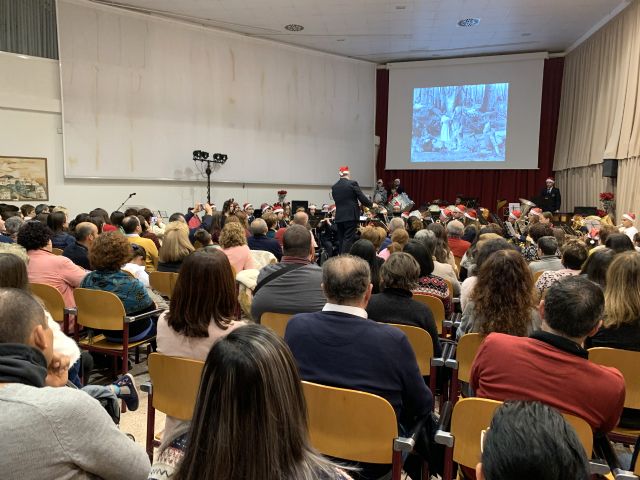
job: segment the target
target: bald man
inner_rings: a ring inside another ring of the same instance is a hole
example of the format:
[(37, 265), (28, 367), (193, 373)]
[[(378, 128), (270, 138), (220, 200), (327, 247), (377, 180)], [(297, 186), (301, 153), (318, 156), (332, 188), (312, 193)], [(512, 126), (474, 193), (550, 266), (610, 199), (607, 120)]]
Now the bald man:
[(63, 255), (71, 260), (77, 265), (87, 270), (91, 270), (91, 268), (88, 256), (91, 245), (99, 233), (96, 225), (90, 222), (82, 222), (76, 226), (74, 234), (76, 239), (75, 243), (69, 245), (63, 250)]

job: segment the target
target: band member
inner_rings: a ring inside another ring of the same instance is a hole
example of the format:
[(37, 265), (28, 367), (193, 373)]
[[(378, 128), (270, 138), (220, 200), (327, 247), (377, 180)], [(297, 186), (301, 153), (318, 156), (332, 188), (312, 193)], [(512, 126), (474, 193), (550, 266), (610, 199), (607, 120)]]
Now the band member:
[(392, 197), (396, 195), (399, 195), (405, 192), (403, 188), (400, 184), (400, 179), (396, 178), (393, 182), (390, 188), (390, 192), (389, 193), (390, 197)]
[(313, 228), (317, 228), (319, 221), (320, 223), (321, 217), (317, 211), (317, 205), (313, 204), (310, 204), (308, 208), (309, 221), (309, 225)]
[(382, 179), (378, 179), (375, 190), (374, 189), (373, 199), (374, 203), (383, 204), (387, 202), (388, 194), (386, 189), (384, 186)]
[(336, 205), (331, 205), (328, 209), (328, 216), (320, 221), (317, 228), (320, 243), (323, 249), (324, 254), (323, 255), (324, 259), (331, 257), (339, 253), (338, 234), (338, 229), (335, 219)]
[(244, 203), (243, 206), (243, 210), (247, 215), (247, 217), (249, 224), (255, 219), (254, 212), (254, 208), (252, 204), (250, 203)]
[(284, 208), (281, 206), (277, 204), (274, 205), (273, 213), (276, 214), (277, 220), (277, 228), (287, 228), (288, 224), (284, 217)]
[(619, 230), (620, 232), (626, 234), (631, 240), (633, 244), (634, 241), (634, 236), (639, 232), (635, 226), (636, 216), (634, 213), (625, 213), (622, 218), (622, 226)]
[(538, 206), (544, 211), (548, 211), (554, 213), (559, 211), (561, 204), (561, 197), (560, 190), (554, 186), (555, 182), (553, 178), (550, 177), (546, 179), (546, 186), (541, 191), (539, 195)]
[(336, 206), (336, 216), (335, 220), (337, 224), (339, 248), (339, 253), (348, 253), (355, 239), (357, 229), (360, 216), (360, 211), (359, 202), (363, 205), (369, 207), (377, 207), (377, 205), (364, 195), (357, 182), (350, 179), (350, 173), (347, 165), (339, 168), (340, 179), (332, 186), (332, 196)]

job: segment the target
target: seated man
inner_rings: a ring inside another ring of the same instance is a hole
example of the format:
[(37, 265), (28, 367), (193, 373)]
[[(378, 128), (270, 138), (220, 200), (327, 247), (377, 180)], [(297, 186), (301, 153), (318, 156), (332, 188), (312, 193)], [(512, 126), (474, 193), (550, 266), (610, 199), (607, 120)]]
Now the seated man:
[(89, 248), (99, 233), (96, 225), (90, 222), (82, 222), (76, 226), (75, 233), (75, 243), (67, 246), (63, 252), (63, 256), (68, 258), (77, 265), (87, 270), (91, 270), (89, 259)]
[(497, 400), (537, 400), (563, 411), (582, 418), (597, 432), (610, 432), (617, 424), (622, 412), (625, 396), (624, 379), (618, 370), (590, 363), (587, 352), (583, 346), (586, 338), (596, 333), (600, 327), (604, 304), (604, 297), (600, 287), (586, 278), (577, 276), (563, 279), (553, 284), (548, 290), (545, 300), (541, 302), (539, 312), (542, 319), (542, 328), (527, 338), (494, 333), (487, 335), (477, 354), (471, 370), (471, 385), (477, 396)]
[[(303, 211), (299, 212), (296, 212), (293, 217), (291, 221), (291, 225), (300, 225), (306, 227), (308, 226), (309, 216)], [(277, 230), (275, 235), (275, 239), (277, 240), (280, 245), (282, 245), (284, 235), (288, 227), (282, 227)]]
[(267, 236), (268, 228), (266, 222), (261, 218), (257, 218), (251, 224), (251, 228), (252, 236), (247, 239), (248, 245), (251, 250), (258, 250), (267, 251), (273, 254), (279, 262), (282, 257), (282, 250), (280, 244), (276, 239), (268, 238)]
[(260, 317), (264, 312), (287, 313), (315, 312), (321, 310), (326, 301), (321, 287), (322, 279), (322, 270), (317, 264), (313, 263), (315, 256), (311, 234), (307, 228), (299, 225), (293, 225), (288, 227), (283, 239), (284, 243), (284, 253), (281, 263), (266, 266), (260, 272), (254, 292), (251, 310), (253, 320), (260, 324)]
[(158, 249), (152, 240), (139, 236), (142, 232), (142, 228), (138, 217), (133, 215), (125, 218), (122, 222), (122, 227), (125, 235), (130, 243), (138, 244), (144, 248), (147, 255), (145, 264), (147, 272), (155, 271), (158, 261)]
[[(290, 320), (286, 329), (285, 338), (297, 362), (302, 380), (368, 392), (385, 398), (394, 407), (400, 426), (409, 431), (417, 420), (430, 414), (433, 398), (420, 373), (414, 352), (405, 334), (395, 327), (369, 320), (365, 309), (371, 296), (372, 289), (369, 266), (363, 259), (349, 255), (341, 255), (327, 260), (323, 266), (322, 286), (328, 301), (321, 312), (300, 314)], [(364, 478), (376, 478), (384, 473), (368, 465), (361, 465)]]
[(99, 403), (82, 391), (67, 387), (68, 359), (53, 354), (53, 331), (48, 327), (44, 312), (39, 303), (25, 292), (15, 289), (0, 289), (0, 429), (3, 434), (0, 443), (0, 460), (3, 478), (12, 479), (33, 480), (61, 478), (146, 479), (150, 468), (149, 460), (143, 448), (122, 434)]
[(446, 225), (446, 229), (448, 234), (448, 244), (453, 255), (456, 257), (462, 258), (471, 245), (469, 242), (461, 238), (464, 231), (464, 226), (461, 221), (453, 220)]
[(558, 242), (554, 236), (543, 236), (537, 241), (538, 249), (538, 254), (539, 260), (529, 263), (529, 267), (532, 273), (536, 273), (542, 271), (557, 271), (564, 268), (560, 259), (557, 254), (558, 250)]

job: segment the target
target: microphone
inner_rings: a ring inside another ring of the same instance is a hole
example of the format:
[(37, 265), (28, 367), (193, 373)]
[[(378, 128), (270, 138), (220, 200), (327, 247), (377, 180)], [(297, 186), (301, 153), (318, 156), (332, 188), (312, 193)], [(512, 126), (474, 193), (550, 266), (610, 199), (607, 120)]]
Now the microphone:
[(129, 196), (129, 198), (130, 198), (135, 195), (136, 195), (135, 191), (133, 194), (132, 192)]

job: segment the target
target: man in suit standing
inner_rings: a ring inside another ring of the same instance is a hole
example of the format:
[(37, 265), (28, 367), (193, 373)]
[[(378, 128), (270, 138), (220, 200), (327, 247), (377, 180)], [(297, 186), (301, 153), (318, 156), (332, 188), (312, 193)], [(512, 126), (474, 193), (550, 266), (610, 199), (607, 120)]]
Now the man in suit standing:
[(538, 205), (544, 213), (546, 211), (554, 213), (559, 211), (561, 203), (561, 195), (559, 189), (554, 186), (555, 182), (553, 178), (550, 177), (546, 179), (546, 187), (542, 189), (539, 195), (539, 203)]
[(359, 202), (368, 207), (374, 207), (377, 205), (364, 195), (357, 182), (350, 179), (350, 174), (348, 166), (342, 166), (339, 170), (340, 179), (332, 187), (332, 196), (336, 206), (336, 213), (335, 222), (337, 226), (339, 247), (339, 253), (348, 253), (355, 240), (355, 236), (360, 216)]

